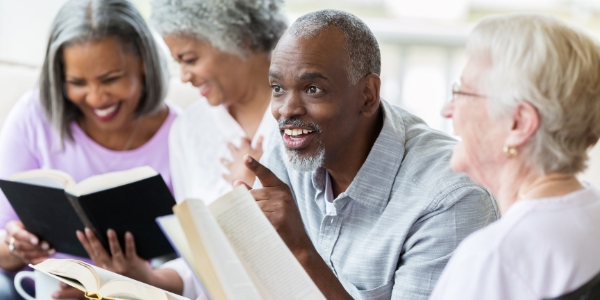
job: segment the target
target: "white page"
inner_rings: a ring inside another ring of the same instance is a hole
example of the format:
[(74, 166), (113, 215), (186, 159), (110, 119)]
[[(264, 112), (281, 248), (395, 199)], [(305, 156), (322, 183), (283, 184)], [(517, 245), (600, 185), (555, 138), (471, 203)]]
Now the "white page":
[[(49, 259), (35, 266), (29, 265), (33, 268), (44, 272), (64, 282), (80, 289), (83, 287), (91, 294), (98, 292), (105, 297), (113, 295), (121, 298), (130, 299), (136, 299), (133, 295), (137, 295), (142, 298), (137, 299), (159, 299), (156, 297), (167, 299), (167, 294), (172, 298), (182, 300), (189, 300), (189, 299), (157, 288), (124, 276), (109, 271), (89, 264), (81, 261), (69, 259)], [(122, 283), (130, 283), (126, 290), (118, 289), (114, 288)], [(79, 281), (81, 285), (68, 279), (70, 278)]]
[(152, 177), (158, 174), (155, 170), (148, 166), (144, 166), (123, 171), (113, 172), (92, 176), (83, 180), (73, 187), (65, 189), (67, 192), (75, 196), (79, 196), (108, 189), (119, 186), (124, 185)]
[(159, 224), (161, 228), (178, 253), (186, 262), (193, 270), (194, 267), (194, 262), (192, 253), (191, 248), (186, 238), (182, 227), (176, 215), (170, 215), (157, 218), (156, 220)]
[(243, 187), (239, 187), (214, 202), (208, 206), (247, 271), (262, 295), (264, 299), (278, 300), (283, 299), (326, 299), (285, 244), (258, 206), (250, 193)]
[(203, 242), (211, 262), (218, 277), (229, 300), (238, 299), (261, 299), (261, 298), (252, 281), (234, 252), (219, 226), (210, 213), (202, 200), (192, 199), (187, 199), (186, 201), (190, 212), (192, 216), (197, 230)]
[(45, 170), (37, 169), (18, 173), (13, 175), (8, 178), (8, 180), (30, 184), (54, 188), (61, 189), (67, 188), (76, 184), (72, 177), (68, 174), (62, 171), (56, 170)]

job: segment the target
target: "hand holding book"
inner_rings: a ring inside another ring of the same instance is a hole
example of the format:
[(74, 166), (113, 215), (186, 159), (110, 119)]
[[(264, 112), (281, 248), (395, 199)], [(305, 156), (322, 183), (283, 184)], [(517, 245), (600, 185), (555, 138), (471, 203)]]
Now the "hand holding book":
[(77, 231), (77, 237), (96, 265), (102, 268), (142, 282), (149, 282), (148, 278), (152, 271), (152, 268), (148, 262), (137, 255), (134, 238), (130, 232), (127, 232), (124, 237), (125, 243), (125, 249), (123, 250), (118, 240), (116, 232), (111, 229), (107, 231), (107, 236), (109, 244), (110, 253), (107, 251), (91, 229), (86, 228), (85, 232)]
[(52, 249), (48, 243), (39, 239), (38, 237), (26, 230), (22, 222), (18, 221), (9, 221), (6, 226), (6, 234), (4, 238), (5, 244), (9, 246), (9, 249), (22, 263), (27, 264), (31, 263), (35, 264), (44, 260), (55, 253), (55, 249)]

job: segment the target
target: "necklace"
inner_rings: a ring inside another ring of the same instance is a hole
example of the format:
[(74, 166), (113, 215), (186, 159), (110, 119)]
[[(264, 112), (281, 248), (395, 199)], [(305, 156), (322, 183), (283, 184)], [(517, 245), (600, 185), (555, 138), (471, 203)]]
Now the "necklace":
[(113, 160), (112, 161), (108, 167), (108, 172), (114, 171), (113, 167), (118, 163), (120, 163), (123, 155), (129, 148), (133, 142), (134, 139), (140, 126), (143, 122), (143, 118), (139, 118), (136, 122), (136, 124), (125, 145), (122, 150), (119, 151), (117, 157)]

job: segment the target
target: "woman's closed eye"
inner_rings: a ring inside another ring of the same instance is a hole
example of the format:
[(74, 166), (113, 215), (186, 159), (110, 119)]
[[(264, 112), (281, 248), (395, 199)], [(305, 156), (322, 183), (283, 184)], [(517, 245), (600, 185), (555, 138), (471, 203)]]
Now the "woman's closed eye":
[(68, 80), (67, 83), (71, 85), (78, 86), (83, 86), (87, 83), (83, 80)]
[(115, 77), (110, 77), (103, 80), (102, 82), (106, 84), (108, 84), (116, 81), (121, 77), (119, 76), (113, 76)]

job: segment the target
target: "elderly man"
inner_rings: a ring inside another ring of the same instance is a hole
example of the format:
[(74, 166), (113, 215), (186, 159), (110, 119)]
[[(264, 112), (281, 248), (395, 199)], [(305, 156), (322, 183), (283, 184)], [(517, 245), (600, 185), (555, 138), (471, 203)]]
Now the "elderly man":
[(380, 50), (374, 35), (361, 20), (347, 13), (331, 9), (308, 14), (298, 19), (280, 40), (272, 56), (269, 78), (272, 89), (272, 113), (279, 123), (279, 130), (260, 163), (247, 155), (245, 163), (258, 177), (262, 186), (251, 191), (257, 202), (287, 245), (323, 293), (329, 299), (426, 299), (456, 246), (469, 234), (498, 218), (498, 210), (492, 196), (483, 188), (473, 183), (467, 177), (451, 172), (449, 161), (455, 141), (447, 135), (431, 129), (420, 119), (380, 99)]

